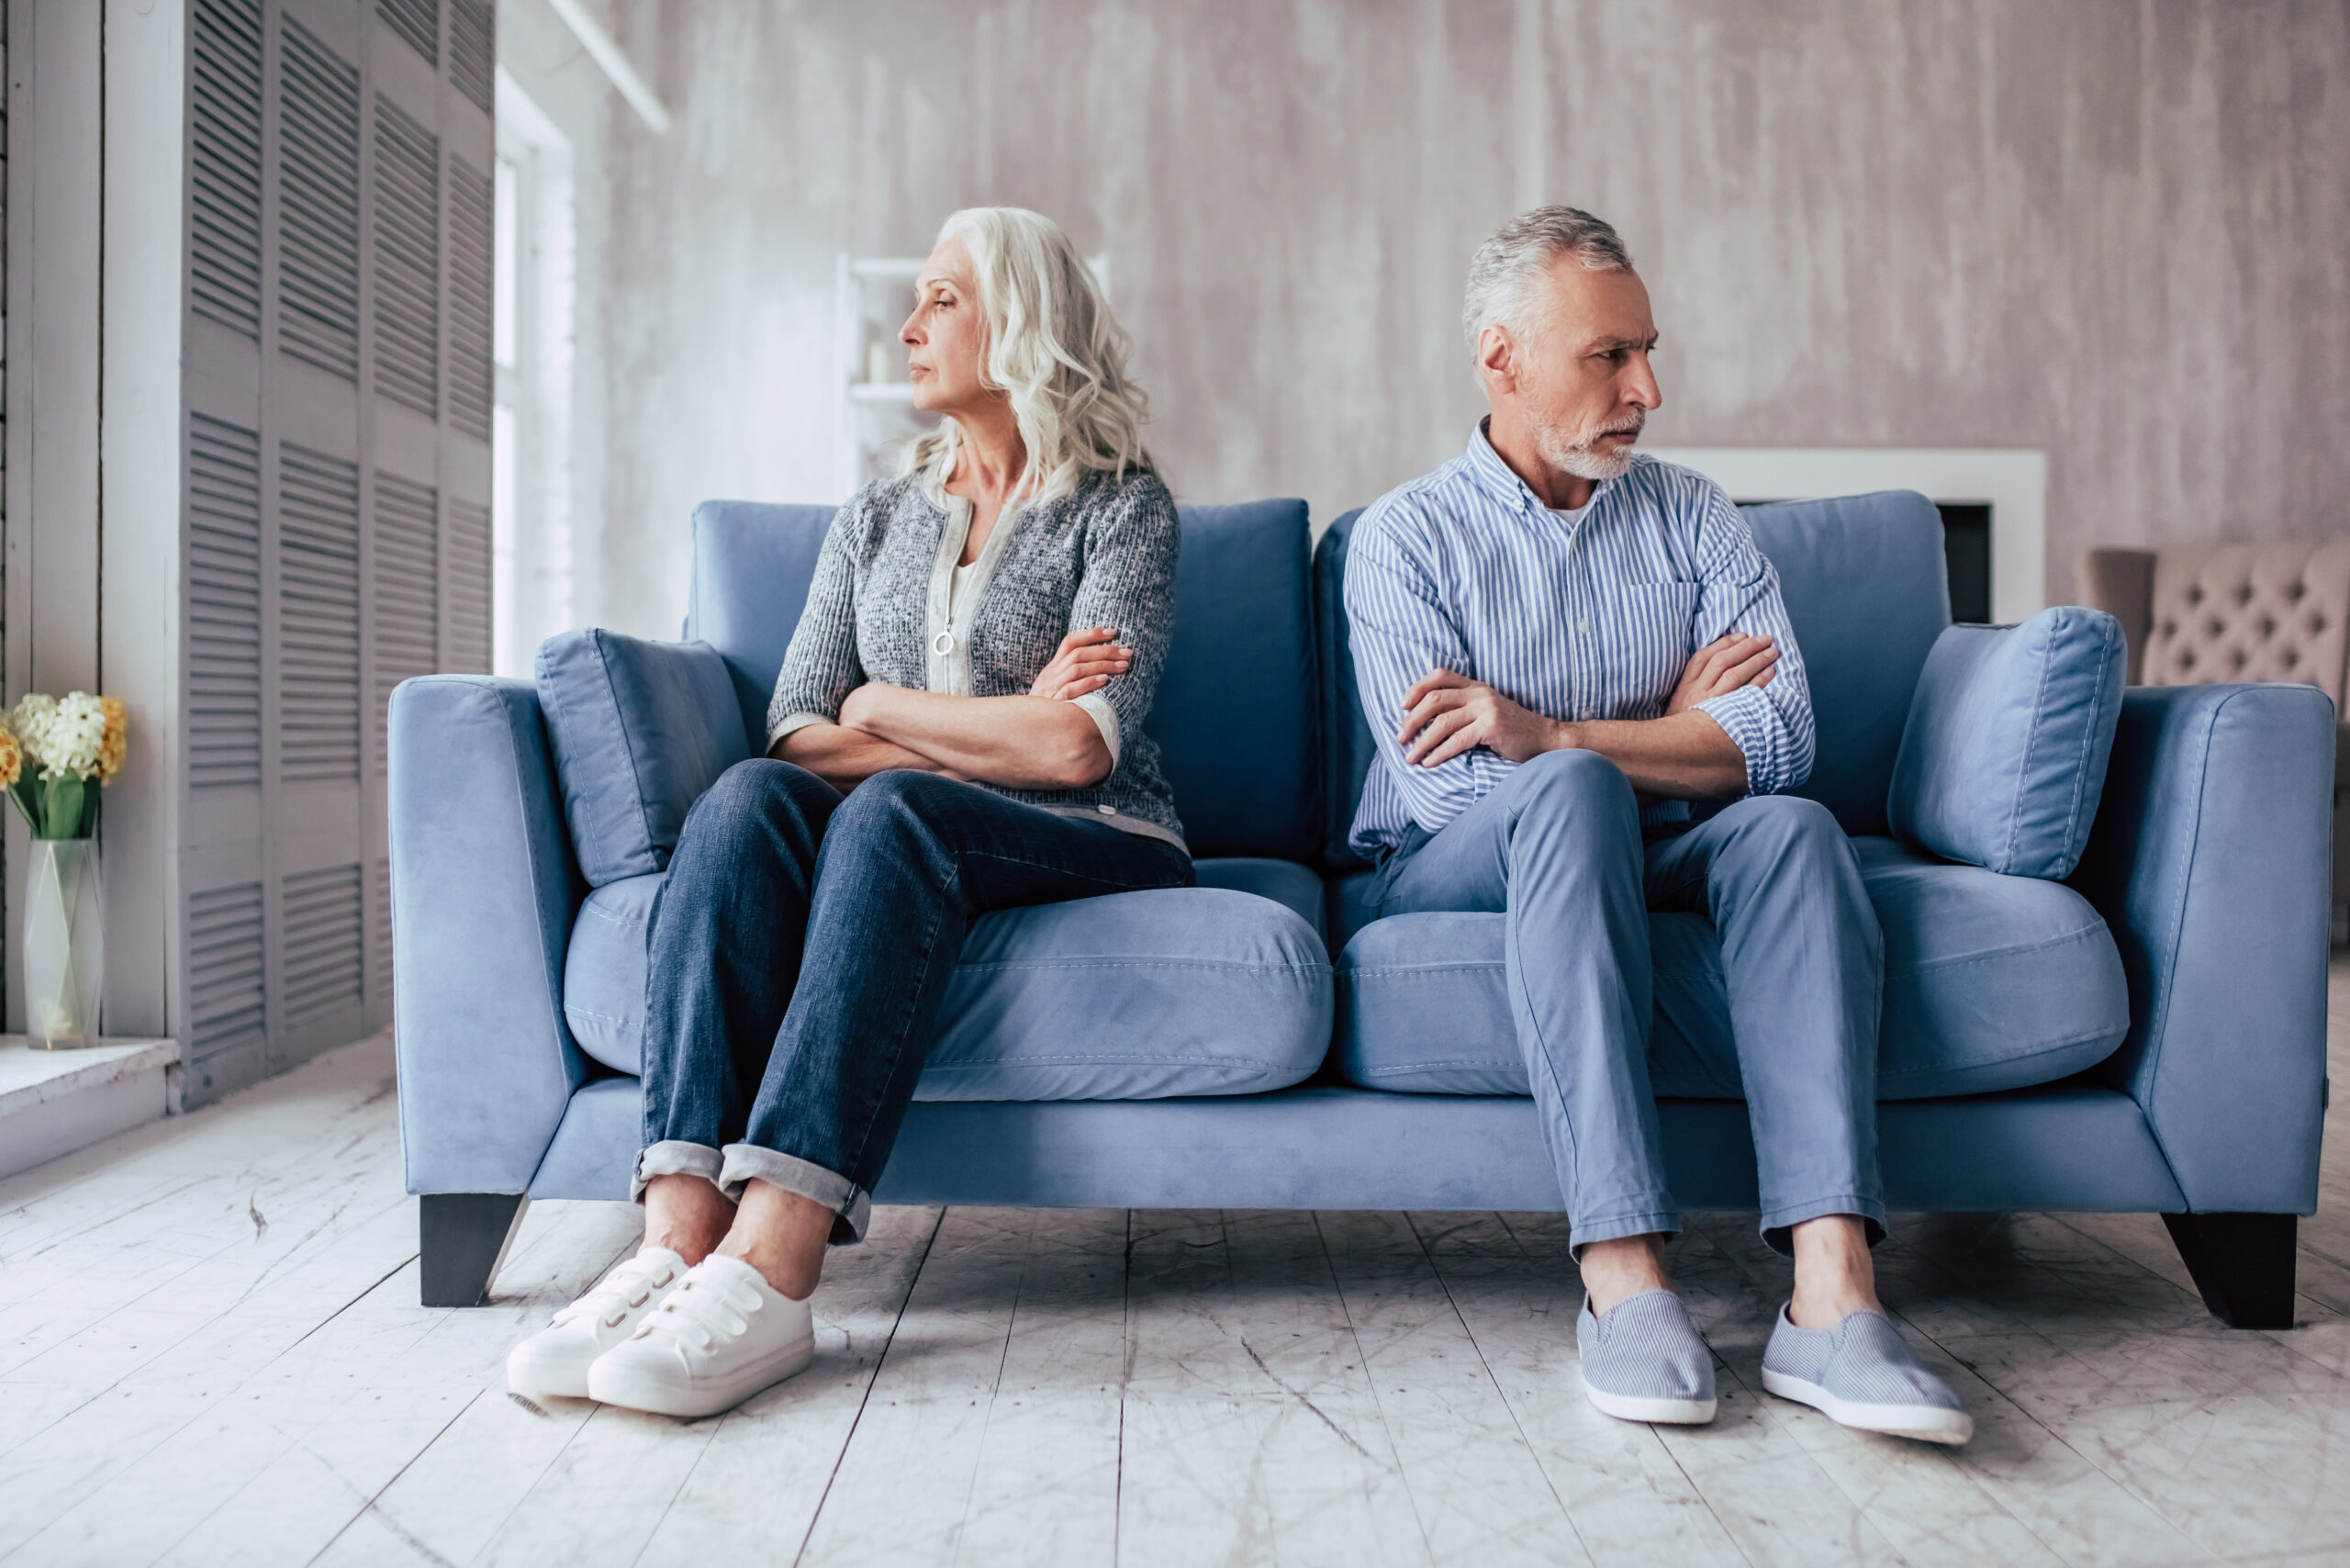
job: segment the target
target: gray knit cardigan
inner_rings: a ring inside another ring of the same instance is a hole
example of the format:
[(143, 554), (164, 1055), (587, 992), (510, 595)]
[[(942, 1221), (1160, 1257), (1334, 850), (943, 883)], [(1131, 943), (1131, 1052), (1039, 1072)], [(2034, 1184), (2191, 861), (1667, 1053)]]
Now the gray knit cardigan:
[(1068, 495), (1006, 512), (974, 563), (966, 628), (948, 627), (949, 588), (968, 534), (968, 505), (934, 502), (915, 475), (867, 486), (843, 506), (829, 530), (768, 710), (768, 745), (806, 723), (836, 722), (848, 692), (872, 680), (914, 689), (947, 690), (946, 654), (966, 655), (972, 696), (1024, 695), (1072, 628), (1113, 626), (1134, 653), (1130, 668), (1082, 703), (1101, 724), (1114, 760), (1111, 774), (1092, 787), (1051, 790), (985, 786), (1010, 799), (1184, 845), (1154, 740), (1143, 729), (1172, 634), (1179, 521), (1170, 495), (1155, 474), (1131, 474), (1122, 481), (1097, 470)]

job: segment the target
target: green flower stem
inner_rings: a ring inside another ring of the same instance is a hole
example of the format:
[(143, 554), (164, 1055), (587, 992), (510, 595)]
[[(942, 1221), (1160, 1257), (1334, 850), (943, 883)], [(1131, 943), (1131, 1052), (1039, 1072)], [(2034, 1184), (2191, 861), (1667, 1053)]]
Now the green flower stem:
[(94, 835), (100, 796), (98, 790), (80, 776), (69, 773), (45, 779), (21, 776), (6, 791), (35, 838), (56, 840), (84, 839)]

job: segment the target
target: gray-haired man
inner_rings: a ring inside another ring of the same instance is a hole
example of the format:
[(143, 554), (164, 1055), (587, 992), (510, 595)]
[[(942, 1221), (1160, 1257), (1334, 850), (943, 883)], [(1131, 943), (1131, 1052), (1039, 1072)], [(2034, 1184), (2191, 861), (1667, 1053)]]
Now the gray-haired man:
[(1351, 535), (1345, 593), (1359, 683), (1381, 745), (1351, 838), (1382, 865), (1373, 893), (1380, 912), (1491, 909), (1508, 915), (1508, 990), (1529, 1080), (1568, 1205), (1587, 1297), (1577, 1325), (1587, 1391), (1599, 1409), (1630, 1419), (1702, 1423), (1716, 1410), (1712, 1360), (1665, 1276), (1660, 1245), (1680, 1224), (1665, 1179), (1647, 1060), (1651, 1011), (1649, 910), (1706, 913), (1719, 935), (1736, 1058), (1718, 1065), (1743, 1085), (1757, 1149), (1765, 1240), (1795, 1257), (1796, 1286), (1764, 1355), (1763, 1384), (1855, 1427), (1963, 1443), (1972, 1423), (1948, 1388), (1918, 1363), (1877, 1304), (1868, 1245), (1884, 1229), (1874, 1105), (1883, 941), (1850, 843), (1824, 807), (1784, 793), (1809, 775), (1814, 742), (1807, 684), (1774, 572), (1718, 487), (1632, 451), (1662, 395), (1649, 360), (1657, 338), (1645, 289), (1615, 230), (1587, 212), (1541, 207), (1505, 225), (1473, 258), (1464, 322), (1492, 409), (1463, 456), (1375, 502)]

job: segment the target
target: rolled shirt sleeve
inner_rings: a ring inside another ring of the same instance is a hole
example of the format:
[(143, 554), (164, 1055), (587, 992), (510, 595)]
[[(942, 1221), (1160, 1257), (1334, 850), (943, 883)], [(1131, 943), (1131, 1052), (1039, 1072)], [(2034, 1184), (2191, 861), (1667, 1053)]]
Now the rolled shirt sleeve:
[(1101, 734), (1108, 752), (1113, 771), (1116, 767), (1122, 751), (1121, 728), (1116, 711), (1100, 690), (1074, 700), (1075, 705), (1085, 711), (1092, 720)]
[(1762, 795), (1788, 790), (1808, 779), (1815, 756), (1815, 726), (1804, 662), (1783, 602), (1777, 574), (1727, 495), (1710, 484), (1698, 534), (1698, 565), (1702, 588), (1693, 632), (1693, 650), (1733, 631), (1770, 638), (1781, 655), (1767, 685), (1745, 687), (1694, 705), (1716, 720), (1744, 756), (1750, 794)]

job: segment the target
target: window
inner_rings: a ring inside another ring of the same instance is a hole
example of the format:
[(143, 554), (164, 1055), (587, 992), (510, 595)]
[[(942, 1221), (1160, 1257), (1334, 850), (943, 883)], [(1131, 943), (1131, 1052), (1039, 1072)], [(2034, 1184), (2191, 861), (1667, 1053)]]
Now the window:
[(540, 641), (572, 623), (572, 535), (567, 473), (573, 340), (572, 287), (575, 235), (570, 142), (501, 68), (497, 87), (498, 151), (494, 191), (496, 401), (493, 415), (493, 579), (494, 669), (498, 675), (529, 676)]

